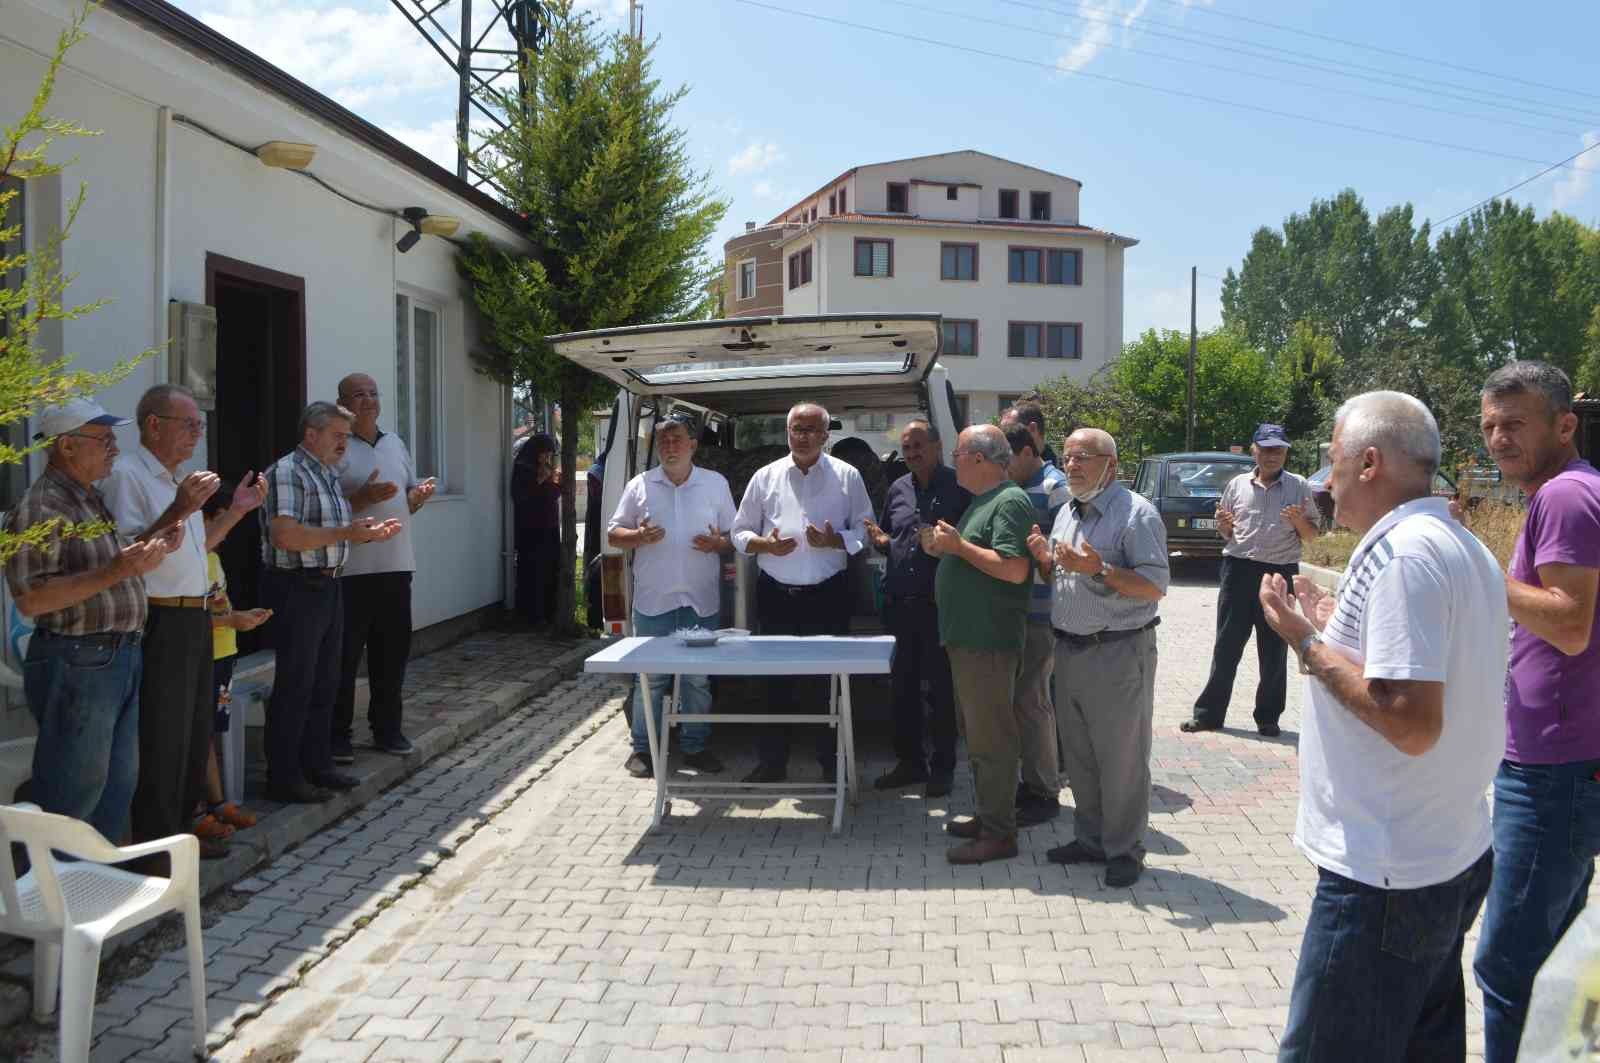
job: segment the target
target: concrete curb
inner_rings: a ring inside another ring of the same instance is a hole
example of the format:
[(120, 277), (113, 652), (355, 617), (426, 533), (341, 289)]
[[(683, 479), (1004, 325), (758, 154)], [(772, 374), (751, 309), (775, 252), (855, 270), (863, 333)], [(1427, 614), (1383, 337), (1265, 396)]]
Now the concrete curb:
[(1305, 563), (1301, 563), (1299, 567), (1300, 574), (1307, 576), (1316, 584), (1332, 594), (1337, 588), (1338, 582), (1343, 574), (1342, 570), (1337, 570)]

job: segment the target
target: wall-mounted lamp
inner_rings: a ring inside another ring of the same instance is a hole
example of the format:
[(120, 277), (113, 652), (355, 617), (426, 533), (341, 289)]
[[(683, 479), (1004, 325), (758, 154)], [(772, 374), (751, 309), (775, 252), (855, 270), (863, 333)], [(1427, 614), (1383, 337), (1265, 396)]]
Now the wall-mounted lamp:
[(427, 215), (420, 221), (420, 230), (425, 234), (447, 238), (453, 236), (458, 230), (462, 221), (456, 217), (440, 215)]
[(272, 141), (259, 146), (254, 153), (263, 164), (270, 167), (302, 170), (311, 164), (316, 154), (317, 148), (313, 145), (282, 141)]
[(400, 213), (411, 224), (412, 228), (401, 236), (395, 246), (397, 251), (403, 254), (409, 251), (421, 238), (423, 231), (422, 224), (427, 215), (427, 211), (420, 207), (407, 207)]

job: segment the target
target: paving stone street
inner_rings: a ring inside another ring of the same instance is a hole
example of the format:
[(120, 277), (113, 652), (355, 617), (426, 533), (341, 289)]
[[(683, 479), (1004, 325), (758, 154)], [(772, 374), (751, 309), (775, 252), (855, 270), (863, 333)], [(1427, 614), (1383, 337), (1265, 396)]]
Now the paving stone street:
[[(1214, 569), (1181, 569), (1161, 615), (1149, 870), (1133, 889), (1105, 889), (1100, 868), (1050, 866), (1043, 851), (1072, 837), (1070, 791), (1058, 820), (1023, 832), (1018, 859), (961, 869), (944, 861), (946, 818), (971, 811), (972, 785), (964, 766), (950, 799), (873, 792), (869, 782), (892, 762), (884, 723), (862, 723), (863, 793), (837, 838), (828, 832), (829, 805), (782, 800), (678, 801), (662, 830), (650, 830), (652, 785), (622, 772), (627, 745), (620, 680), (589, 675), (570, 679), (265, 867), (205, 933), (212, 1050), (220, 1061), (444, 1061), (933, 1060), (1268, 1060), (1275, 1056), (1315, 872), (1291, 844), (1297, 797), (1295, 746), (1303, 694), (1294, 680), (1282, 739), (1258, 738), (1247, 710), (1257, 677), (1251, 648), (1244, 658), (1229, 731), (1194, 737), (1178, 733), (1209, 668), (1215, 600)], [(187, 983), (181, 948), (108, 991), (97, 1009), (95, 1061), (188, 1059)], [(735, 774), (753, 764), (749, 731), (726, 724), (713, 743)], [(1481, 1050), (1481, 1009), (1469, 979), (1469, 1041)], [(48, 1036), (29, 1059), (53, 1059)], [(797, 754), (792, 774), (817, 770)]]

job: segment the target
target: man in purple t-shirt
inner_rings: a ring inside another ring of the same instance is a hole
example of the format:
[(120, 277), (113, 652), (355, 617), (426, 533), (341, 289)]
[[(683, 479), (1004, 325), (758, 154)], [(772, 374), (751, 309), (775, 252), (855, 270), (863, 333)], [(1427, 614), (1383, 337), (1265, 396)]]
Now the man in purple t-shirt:
[(1481, 424), (1485, 443), (1505, 478), (1528, 494), (1528, 513), (1506, 578), (1509, 612), (1514, 621), (1506, 687), (1507, 750), (1494, 784), (1494, 868), (1474, 970), (1484, 995), (1486, 1063), (1509, 1063), (1516, 1059), (1535, 974), (1584, 905), (1600, 846), (1600, 642), (1596, 635), (1596, 600), (1600, 574), (1600, 472), (1577, 455), (1570, 382), (1562, 371), (1546, 363), (1526, 361), (1509, 364), (1488, 377), (1482, 393)]

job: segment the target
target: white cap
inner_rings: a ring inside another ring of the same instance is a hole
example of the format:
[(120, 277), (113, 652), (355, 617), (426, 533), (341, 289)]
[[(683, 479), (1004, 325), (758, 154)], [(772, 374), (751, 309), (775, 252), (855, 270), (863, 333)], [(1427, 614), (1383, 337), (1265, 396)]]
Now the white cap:
[(131, 419), (114, 416), (106, 411), (97, 403), (91, 400), (79, 398), (57, 405), (43, 408), (33, 419), (36, 438), (50, 438), (69, 433), (87, 424), (111, 426), (124, 426), (132, 423)]

